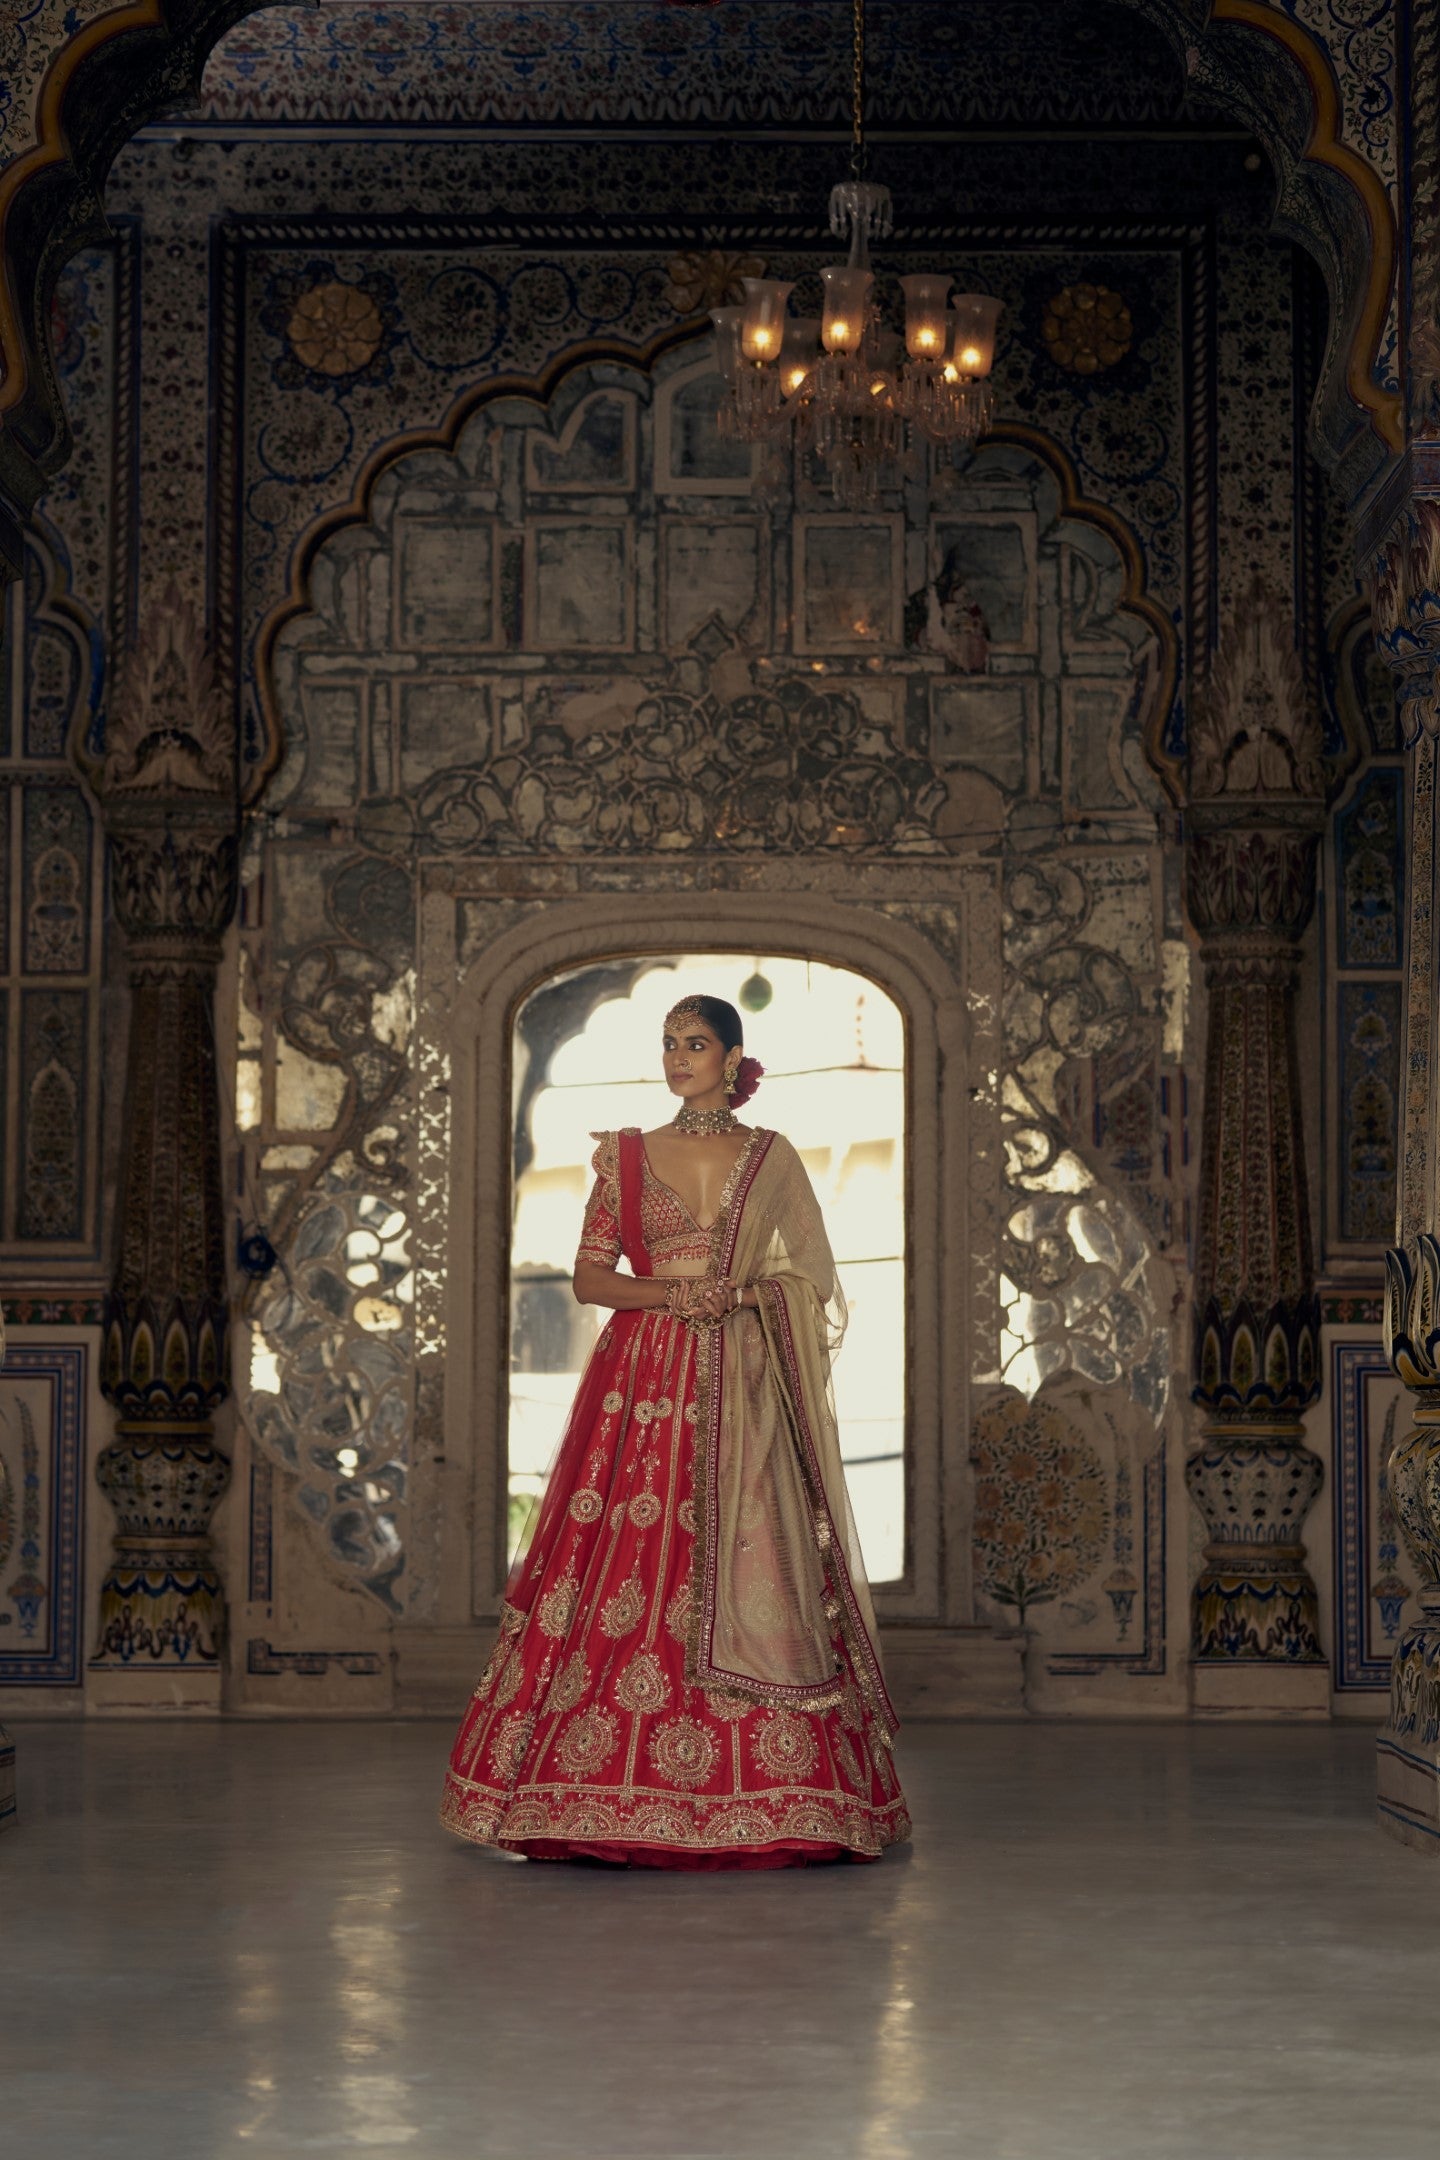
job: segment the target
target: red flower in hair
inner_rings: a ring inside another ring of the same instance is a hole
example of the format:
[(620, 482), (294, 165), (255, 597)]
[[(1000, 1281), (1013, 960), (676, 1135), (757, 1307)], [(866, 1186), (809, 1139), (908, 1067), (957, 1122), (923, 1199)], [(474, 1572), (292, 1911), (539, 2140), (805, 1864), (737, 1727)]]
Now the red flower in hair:
[(733, 1089), (730, 1095), (731, 1109), (737, 1109), (753, 1097), (766, 1070), (754, 1057), (744, 1056), (738, 1066)]

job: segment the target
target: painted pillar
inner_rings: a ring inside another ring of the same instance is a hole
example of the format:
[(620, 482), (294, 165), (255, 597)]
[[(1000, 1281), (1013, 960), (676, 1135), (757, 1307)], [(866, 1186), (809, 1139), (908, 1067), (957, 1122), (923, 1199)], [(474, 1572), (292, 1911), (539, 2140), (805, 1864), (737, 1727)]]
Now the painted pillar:
[[(14, 1745), (4, 1725), (0, 1722), (0, 1830), (13, 1826), (16, 1820), (16, 1769)], [(0, 1365), (3, 1365), (5, 1349), (4, 1315), (0, 1315)], [(0, 586), (0, 606), (3, 606), (3, 586)]]
[(1186, 869), (1189, 913), (1200, 938), (1208, 1005), (1195, 1293), (1194, 1400), (1200, 1409), (1201, 1440), (1187, 1460), (1187, 1486), (1207, 1526), (1203, 1564), (1192, 1591), (1192, 1670), (1195, 1708), (1208, 1714), (1328, 1716), (1330, 1680), (1301, 1530), (1322, 1483), (1323, 1465), (1304, 1442), (1301, 1417), (1320, 1392), (1319, 1333), (1294, 1007), (1304, 933), (1312, 914), (1325, 785), (1320, 736), (1283, 605), (1257, 588), (1247, 597), (1216, 657), (1209, 695), (1192, 724)]
[(1394, 1655), (1388, 1716), (1377, 1740), (1377, 1802), (1382, 1826), (1419, 1849), (1440, 1853), (1440, 1038), (1440, 860), (1437, 785), (1440, 780), (1440, 442), (1413, 443), (1406, 462), (1405, 506), (1373, 560), (1372, 612), (1377, 644), (1396, 671), (1402, 737), (1408, 752), (1409, 897), (1401, 1161), (1395, 1249), (1386, 1256), (1385, 1337), (1390, 1362), (1411, 1394), (1411, 1422), (1396, 1442), (1387, 1470), (1389, 1492), (1419, 1586), (1417, 1603), (1401, 1630)]
[(113, 1552), (101, 1588), (90, 1694), (99, 1707), (165, 1706), (218, 1711), (226, 1605), (210, 1542), (210, 1518), (230, 1476), (229, 1460), (216, 1443), (213, 1413), (228, 1392), (226, 1252), (213, 1000), (221, 943), (236, 900), (237, 834), (231, 738), (193, 615), (172, 592), (131, 659), (108, 728), (105, 761), (91, 772), (110, 840), (111, 895), (128, 953), (130, 1006), (121, 1167), (100, 1385), (117, 1412), (114, 1442), (100, 1456), (96, 1477), (117, 1518)]

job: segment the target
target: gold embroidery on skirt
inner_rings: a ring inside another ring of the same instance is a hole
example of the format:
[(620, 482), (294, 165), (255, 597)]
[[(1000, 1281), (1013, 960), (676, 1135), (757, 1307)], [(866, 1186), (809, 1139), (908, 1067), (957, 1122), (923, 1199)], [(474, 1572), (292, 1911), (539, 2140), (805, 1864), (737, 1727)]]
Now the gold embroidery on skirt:
[(862, 1775), (853, 1744), (845, 1732), (832, 1733), (832, 1742), (838, 1766), (846, 1782), (858, 1792), (864, 1789)]
[(786, 1808), (780, 1820), (781, 1836), (819, 1841), (835, 1839), (836, 1828), (833, 1814), (818, 1802), (797, 1801)]
[(690, 1632), (693, 1608), (692, 1588), (687, 1582), (674, 1592), (666, 1607), (665, 1623), (671, 1634), (682, 1643), (686, 1643)]
[(746, 1696), (723, 1690), (707, 1689), (703, 1691), (706, 1708), (713, 1715), (723, 1720), (739, 1721), (756, 1709), (756, 1704)]
[(708, 1783), (714, 1773), (720, 1752), (716, 1738), (698, 1719), (682, 1715), (668, 1720), (657, 1728), (649, 1743), (649, 1757), (657, 1772), (669, 1782), (682, 1788), (692, 1788)]
[(600, 1628), (607, 1637), (617, 1639), (632, 1631), (644, 1616), (646, 1602), (644, 1592), (633, 1577), (602, 1605), (599, 1620)]
[(619, 1741), (619, 1724), (613, 1713), (598, 1705), (572, 1718), (563, 1731), (556, 1748), (556, 1755), (563, 1771), (568, 1777), (578, 1780), (599, 1771), (614, 1753)]
[(582, 1652), (576, 1650), (567, 1661), (548, 1692), (544, 1706), (547, 1714), (562, 1715), (576, 1707), (587, 1692), (590, 1684), (590, 1673)]
[(651, 1714), (663, 1709), (670, 1700), (671, 1688), (660, 1661), (653, 1652), (639, 1652), (624, 1669), (615, 1685), (615, 1699), (626, 1711)]
[(813, 1727), (807, 1719), (782, 1710), (773, 1710), (762, 1719), (752, 1737), (753, 1754), (764, 1771), (778, 1782), (791, 1783), (808, 1778), (814, 1773), (818, 1757), (818, 1747)]
[(611, 1839), (661, 1846), (747, 1847), (797, 1835), (806, 1843), (819, 1839), (872, 1857), (912, 1834), (903, 1799), (880, 1806), (834, 1794), (756, 1796), (722, 1801), (677, 1792), (665, 1793), (629, 1785), (600, 1789), (582, 1787), (571, 1796), (555, 1793), (553, 1803), (530, 1791), (514, 1795), (450, 1773), (440, 1817), (454, 1833), (480, 1844), (520, 1844), (526, 1840), (565, 1835), (588, 1840)]
[(575, 1802), (565, 1810), (555, 1828), (564, 1837), (586, 1842), (612, 1839), (617, 1835), (618, 1825), (617, 1818), (611, 1809), (591, 1799), (587, 1798)]
[(637, 1809), (631, 1819), (628, 1827), (631, 1835), (648, 1843), (680, 1845), (694, 1841), (695, 1824), (684, 1811), (670, 1803), (660, 1801)]
[(598, 1520), (604, 1511), (604, 1503), (601, 1494), (592, 1488), (578, 1488), (571, 1496), (567, 1506), (573, 1519), (582, 1524), (587, 1524)]
[(508, 1840), (547, 1835), (550, 1828), (549, 1809), (542, 1803), (535, 1800), (522, 1798), (514, 1803), (503, 1818), (503, 1834)]
[(642, 1530), (652, 1526), (659, 1520), (663, 1512), (662, 1502), (654, 1492), (648, 1491), (637, 1495), (630, 1501), (628, 1510), (630, 1520), (634, 1526)]
[(568, 1634), (578, 1608), (579, 1592), (577, 1582), (568, 1575), (560, 1581), (538, 1602), (537, 1615), (540, 1627), (546, 1635), (561, 1640)]
[(728, 1807), (711, 1819), (705, 1828), (705, 1841), (707, 1845), (728, 1847), (758, 1845), (775, 1840), (777, 1826), (769, 1812), (760, 1805), (743, 1803)]
[(516, 1653), (509, 1658), (502, 1671), (495, 1689), (492, 1708), (503, 1708), (513, 1701), (518, 1693), (524, 1676), (522, 1658)]
[(535, 1725), (534, 1714), (528, 1713), (511, 1713), (501, 1721), (492, 1738), (489, 1751), (492, 1767), (497, 1777), (507, 1785), (520, 1775), (529, 1748)]

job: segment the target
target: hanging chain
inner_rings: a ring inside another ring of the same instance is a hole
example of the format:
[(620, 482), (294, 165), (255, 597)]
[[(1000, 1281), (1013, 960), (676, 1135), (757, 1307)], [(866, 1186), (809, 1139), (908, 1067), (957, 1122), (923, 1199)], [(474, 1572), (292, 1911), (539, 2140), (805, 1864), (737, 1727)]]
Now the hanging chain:
[(863, 177), (865, 165), (864, 118), (864, 82), (865, 26), (864, 0), (853, 0), (852, 131), (851, 172), (856, 181)]

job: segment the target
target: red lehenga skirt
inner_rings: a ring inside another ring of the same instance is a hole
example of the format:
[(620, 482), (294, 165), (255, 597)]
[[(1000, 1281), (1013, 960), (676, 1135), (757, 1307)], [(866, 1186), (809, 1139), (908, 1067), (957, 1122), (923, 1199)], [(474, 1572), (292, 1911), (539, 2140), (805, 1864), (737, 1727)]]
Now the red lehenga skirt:
[(460, 1836), (535, 1858), (585, 1858), (622, 1864), (699, 1869), (776, 1867), (845, 1858), (868, 1861), (911, 1834), (909, 1818), (883, 1731), (864, 1699), (846, 1644), (837, 1633), (835, 1706), (804, 1713), (686, 1684), (686, 1644), (691, 1622), (695, 1511), (696, 1334), (662, 1311), (614, 1313), (582, 1378), (571, 1429), (590, 1439), (563, 1457), (546, 1492), (525, 1565), (524, 1612), (507, 1603), (497, 1643), (457, 1735), (446, 1779), (441, 1821)]

